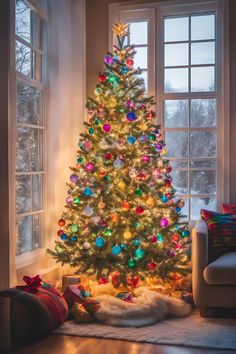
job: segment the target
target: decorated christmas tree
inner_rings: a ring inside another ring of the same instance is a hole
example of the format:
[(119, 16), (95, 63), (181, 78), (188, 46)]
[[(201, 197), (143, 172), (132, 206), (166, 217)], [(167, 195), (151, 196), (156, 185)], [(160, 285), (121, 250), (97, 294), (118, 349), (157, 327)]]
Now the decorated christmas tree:
[(143, 80), (140, 76), (140, 69), (134, 69), (135, 48), (125, 44), (125, 39), (128, 34), (128, 26), (120, 23), (112, 27), (117, 37), (117, 42), (112, 53), (107, 53), (104, 58), (104, 70), (99, 75), (94, 98), (88, 98), (87, 105), (89, 120), (84, 123), (86, 130), (80, 136), (76, 167), (69, 167), (72, 171), (68, 185), (68, 192), (65, 209), (58, 223), (60, 228), (54, 250), (48, 250), (57, 261), (75, 267), (77, 274), (96, 275), (99, 282), (106, 282), (110, 275), (116, 273), (113, 277), (114, 285), (127, 284), (127, 279), (143, 279), (148, 275), (167, 280), (176, 276), (180, 276), (188, 273), (188, 253), (189, 233), (186, 223), (180, 221), (184, 200), (176, 200), (170, 176), (171, 168), (168, 161), (164, 158), (166, 151), (163, 139), (156, 121), (156, 115), (152, 108), (155, 103), (153, 97), (146, 96)]

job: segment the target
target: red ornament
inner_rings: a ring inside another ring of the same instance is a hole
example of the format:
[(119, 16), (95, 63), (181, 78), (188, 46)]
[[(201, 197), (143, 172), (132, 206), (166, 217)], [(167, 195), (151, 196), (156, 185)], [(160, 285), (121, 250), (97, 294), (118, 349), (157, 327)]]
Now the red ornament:
[(138, 215), (142, 215), (144, 211), (144, 208), (142, 206), (138, 206), (136, 209), (136, 214)]
[(104, 177), (106, 175), (106, 171), (102, 170), (98, 173), (99, 177), (103, 178), (101, 177)]
[(103, 83), (106, 79), (106, 76), (104, 74), (100, 73), (98, 78), (99, 82)]
[(179, 241), (180, 238), (178, 233), (174, 233), (172, 236), (172, 242), (176, 242)]
[(114, 287), (119, 287), (120, 283), (121, 285), (120, 273), (116, 271), (116, 272), (113, 273), (111, 277), (111, 281)]
[(152, 235), (150, 238), (150, 240), (152, 243), (156, 243), (157, 241), (157, 236), (156, 235)]
[(171, 185), (171, 181), (168, 179), (166, 179), (165, 182), (165, 186), (170, 186)]
[(106, 153), (104, 156), (105, 159), (108, 160), (112, 160), (113, 156), (111, 153)]
[(166, 172), (169, 173), (172, 171), (172, 167), (171, 166), (167, 166), (169, 167), (166, 167)]
[(156, 113), (152, 110), (146, 114), (145, 117), (145, 118), (150, 119), (152, 119), (156, 117)]
[(127, 201), (123, 201), (121, 204), (121, 208), (123, 211), (127, 211), (130, 210), (130, 205)]
[(151, 270), (154, 270), (156, 267), (156, 263), (155, 262), (151, 262), (148, 264), (148, 268)]
[(126, 64), (129, 66), (133, 66), (134, 64), (134, 60), (132, 59), (127, 59)]
[(127, 277), (126, 282), (127, 280), (127, 284), (133, 288), (137, 288), (136, 287), (139, 281), (139, 277), (137, 276), (131, 276), (133, 277), (129, 276), (131, 277)]
[(100, 277), (98, 281), (99, 284), (104, 284), (108, 283), (108, 279), (103, 277)]
[(58, 237), (59, 236), (65, 232), (62, 230), (58, 230), (57, 233)]
[(58, 221), (58, 225), (61, 227), (63, 227), (66, 223), (67, 222), (63, 219), (59, 219)]
[(108, 226), (107, 222), (105, 221), (107, 220), (101, 219), (100, 224), (101, 226), (105, 228), (106, 227)]

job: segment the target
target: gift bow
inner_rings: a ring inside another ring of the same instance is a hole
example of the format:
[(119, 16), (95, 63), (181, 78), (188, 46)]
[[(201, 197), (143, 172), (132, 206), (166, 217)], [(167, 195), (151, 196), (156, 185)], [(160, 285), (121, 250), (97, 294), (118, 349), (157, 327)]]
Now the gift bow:
[(34, 294), (38, 291), (41, 286), (42, 279), (41, 279), (39, 275), (37, 275), (33, 277), (32, 278), (28, 276), (24, 276), (23, 279), (26, 283), (26, 287), (25, 285), (24, 290), (30, 293)]

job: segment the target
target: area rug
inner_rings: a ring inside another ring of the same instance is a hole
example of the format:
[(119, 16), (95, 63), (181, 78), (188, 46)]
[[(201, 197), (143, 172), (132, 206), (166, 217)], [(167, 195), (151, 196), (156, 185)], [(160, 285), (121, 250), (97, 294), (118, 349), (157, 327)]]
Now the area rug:
[(204, 348), (227, 349), (236, 349), (236, 319), (215, 319), (203, 318), (196, 312), (190, 316), (185, 318), (170, 318), (153, 325), (140, 328), (120, 327), (114, 327), (96, 323), (90, 324), (76, 324), (73, 320), (65, 322), (63, 325), (53, 332), (55, 334), (60, 334), (74, 336), (91, 337), (115, 339), (138, 342), (145, 342), (159, 344), (186, 346)]

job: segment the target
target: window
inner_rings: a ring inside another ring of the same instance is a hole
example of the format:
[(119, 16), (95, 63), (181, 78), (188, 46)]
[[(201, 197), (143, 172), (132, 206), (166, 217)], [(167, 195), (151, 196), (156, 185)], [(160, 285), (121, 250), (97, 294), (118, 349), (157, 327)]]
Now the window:
[(16, 255), (20, 257), (36, 250), (43, 246), (43, 238), (45, 205), (44, 201), (45, 185), (45, 141), (46, 119), (46, 47), (44, 30), (45, 22), (40, 16), (37, 8), (31, 6), (30, 2), (22, 0), (15, 0), (15, 86), (16, 92), (15, 137), (15, 150), (16, 154), (15, 163), (15, 191), (16, 213), (16, 238), (17, 242)]
[[(216, 210), (222, 201), (227, 200), (228, 194), (225, 185), (229, 185), (227, 178), (227, 172), (223, 167), (228, 156), (222, 155), (228, 152), (227, 135), (228, 117), (223, 115), (224, 109), (223, 101), (224, 89), (224, 71), (222, 67), (224, 53), (222, 43), (223, 14), (220, 1), (204, 2), (197, 5), (171, 1), (167, 3), (144, 4), (148, 8), (143, 10), (140, 5), (110, 5), (110, 24), (120, 17), (122, 21), (130, 24), (129, 42), (135, 44), (136, 49), (145, 48), (147, 53), (142, 52), (142, 61), (136, 56), (135, 60), (142, 70), (142, 75), (147, 74), (147, 87), (149, 95), (154, 93), (157, 103), (158, 123), (162, 124), (162, 131), (166, 143), (167, 157), (170, 161), (173, 168), (172, 177), (174, 186), (176, 190), (176, 198), (185, 200), (185, 206), (182, 211), (189, 221), (196, 221), (199, 217), (201, 208)], [(149, 80), (153, 81), (151, 86)]]

